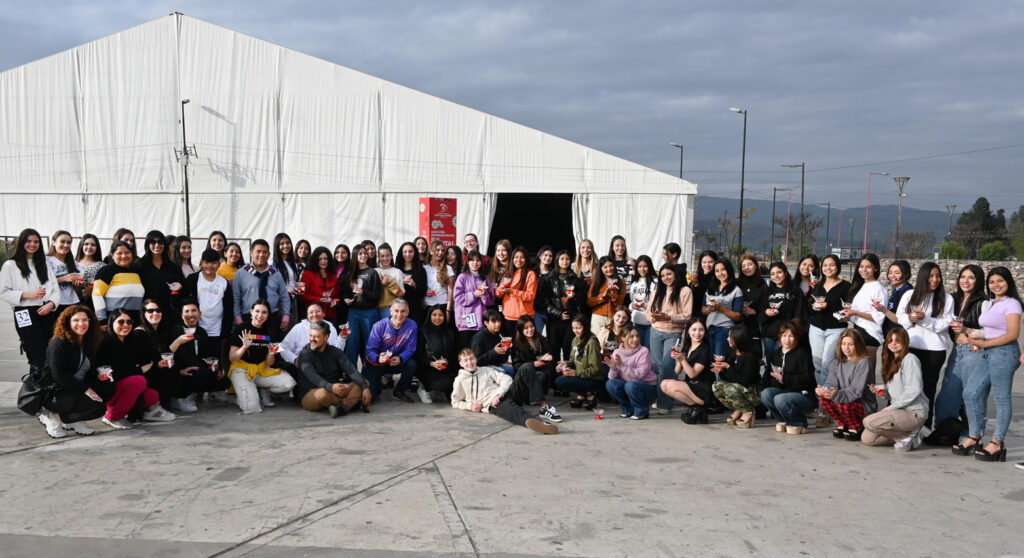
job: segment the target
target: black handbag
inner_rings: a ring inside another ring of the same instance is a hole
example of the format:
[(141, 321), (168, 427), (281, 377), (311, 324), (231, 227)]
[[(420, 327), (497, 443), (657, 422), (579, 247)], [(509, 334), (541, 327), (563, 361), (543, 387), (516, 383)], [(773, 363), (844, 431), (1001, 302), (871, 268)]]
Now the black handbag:
[(46, 399), (51, 397), (54, 387), (52, 380), (47, 370), (32, 370), (22, 378), (22, 385), (19, 391), (17, 401), (18, 408), (23, 412), (31, 416), (37, 415), (41, 410)]

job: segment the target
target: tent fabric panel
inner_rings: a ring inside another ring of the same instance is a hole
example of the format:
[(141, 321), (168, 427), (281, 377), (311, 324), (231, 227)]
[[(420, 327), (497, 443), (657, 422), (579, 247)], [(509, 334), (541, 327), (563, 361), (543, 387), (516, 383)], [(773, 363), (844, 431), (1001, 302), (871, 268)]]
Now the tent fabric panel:
[(656, 262), (660, 261), (662, 245), (674, 241), (680, 243), (684, 240), (688, 215), (686, 195), (643, 195), (590, 193), (585, 195), (573, 195), (573, 229), (577, 245), (587, 237), (594, 242), (596, 251), (602, 254), (614, 235), (621, 235), (626, 238), (627, 246), (632, 257), (647, 253)]
[[(87, 219), (80, 195), (54, 194), (50, 193), (32, 194), (15, 194), (5, 193), (0, 208), (0, 221), (3, 235), (16, 236), (25, 228), (32, 228), (47, 237), (58, 230), (69, 230), (75, 237), (87, 232), (94, 222)], [(49, 241), (45, 240), (43, 245), (48, 247)], [(115, 229), (111, 229), (107, 234), (112, 234)]]

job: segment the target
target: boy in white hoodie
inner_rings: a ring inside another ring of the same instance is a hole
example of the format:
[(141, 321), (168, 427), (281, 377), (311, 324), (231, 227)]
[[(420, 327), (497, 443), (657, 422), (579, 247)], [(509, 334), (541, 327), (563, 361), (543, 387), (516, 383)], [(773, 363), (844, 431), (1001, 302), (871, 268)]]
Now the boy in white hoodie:
[(557, 434), (558, 430), (555, 425), (548, 424), (532, 416), (505, 396), (512, 383), (512, 378), (493, 367), (478, 367), (476, 355), (467, 347), (459, 353), (460, 370), (455, 380), (451, 397), (451, 404), (454, 408), (476, 412), (485, 412), (494, 414), (512, 423), (520, 425), (542, 434)]

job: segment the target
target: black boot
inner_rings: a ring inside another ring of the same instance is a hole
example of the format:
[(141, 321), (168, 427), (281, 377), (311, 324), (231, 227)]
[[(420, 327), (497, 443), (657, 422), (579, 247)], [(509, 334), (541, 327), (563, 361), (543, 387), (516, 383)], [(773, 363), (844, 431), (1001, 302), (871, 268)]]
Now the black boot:
[(687, 424), (708, 424), (709, 421), (707, 408), (703, 405), (692, 405), (690, 408), (690, 413), (681, 419)]

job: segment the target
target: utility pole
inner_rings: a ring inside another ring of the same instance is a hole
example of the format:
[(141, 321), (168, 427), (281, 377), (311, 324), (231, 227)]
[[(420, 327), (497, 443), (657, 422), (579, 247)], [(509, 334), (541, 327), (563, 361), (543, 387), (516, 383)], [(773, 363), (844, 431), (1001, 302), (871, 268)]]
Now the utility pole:
[(773, 202), (772, 207), (771, 230), (771, 243), (769, 253), (770, 255), (769, 260), (773, 259), (775, 242), (774, 241), (775, 228), (776, 210), (776, 198), (778, 187), (773, 187)]
[(952, 217), (957, 205), (953, 204), (954, 205), (945, 205), (948, 213), (948, 224), (946, 240), (946, 248), (947, 252), (946, 256), (947, 262), (951, 257), (951, 233)]
[(897, 183), (898, 191), (899, 204), (895, 243), (895, 259), (899, 259), (900, 253), (900, 240), (902, 216), (902, 212), (903, 198), (906, 197), (904, 191), (906, 184), (910, 178), (908, 177), (894, 177), (893, 180)]
[(792, 168), (801, 167), (801, 194), (800, 213), (797, 221), (798, 225), (798, 258), (802, 258), (802, 249), (804, 242), (804, 230), (806, 226), (804, 211), (805, 174), (806, 165), (805, 161), (798, 164), (785, 164), (781, 167)]
[(849, 220), (850, 226), (850, 256), (851, 260), (855, 259), (853, 254), (854, 244), (853, 231), (856, 218), (851, 217)]

